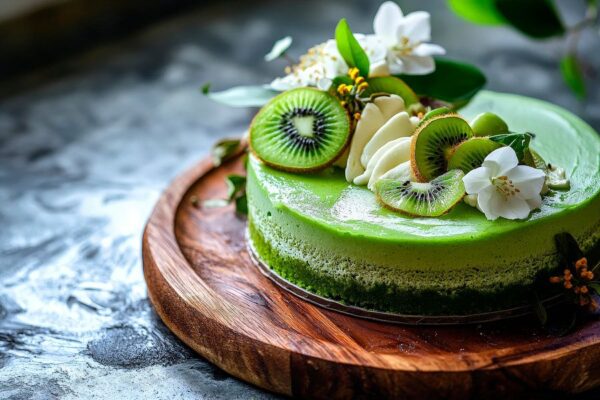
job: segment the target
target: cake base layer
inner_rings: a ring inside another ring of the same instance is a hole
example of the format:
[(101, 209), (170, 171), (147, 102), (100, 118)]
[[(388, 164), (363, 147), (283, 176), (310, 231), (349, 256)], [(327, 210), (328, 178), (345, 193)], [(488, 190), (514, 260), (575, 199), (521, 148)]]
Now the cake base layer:
[[(377, 270), (380, 279), (365, 281), (362, 274), (347, 267), (342, 272), (317, 267), (312, 263), (279, 251), (270, 244), (255, 227), (251, 221), (248, 226), (248, 236), (252, 247), (263, 262), (282, 278), (312, 293), (346, 304), (386, 312), (415, 315), (467, 315), (502, 310), (533, 303), (536, 294), (539, 298), (548, 298), (558, 293), (549, 286), (533, 294), (531, 290), (533, 279), (547, 277), (547, 272), (522, 271), (521, 277), (524, 281), (515, 280), (512, 284), (487, 282), (481, 275), (478, 280), (477, 271), (473, 271), (471, 279), (453, 273), (433, 276), (420, 271), (404, 272), (400, 275), (373, 265), (363, 267), (372, 271)], [(422, 282), (445, 282), (449, 285), (423, 287)], [(347, 266), (349, 261), (337, 260)], [(410, 275), (420, 278), (411, 280)], [(406, 279), (402, 281), (390, 277)]]
[(555, 288), (543, 285), (532, 291), (534, 281), (547, 282), (547, 277), (560, 264), (553, 237), (559, 232), (570, 232), (586, 252), (600, 239), (600, 202), (599, 171), (600, 138), (590, 127), (567, 112), (546, 103), (520, 97), (484, 92), (464, 112), (468, 118), (482, 111), (493, 111), (502, 116), (515, 131), (530, 131), (537, 134), (533, 147), (547, 160), (565, 167), (573, 188), (567, 192), (554, 192), (545, 197), (541, 208), (524, 221), (488, 220), (476, 209), (461, 203), (448, 214), (437, 218), (411, 218), (385, 209), (377, 203), (373, 194), (365, 188), (348, 184), (339, 170), (329, 169), (318, 174), (302, 175), (275, 171), (251, 157), (248, 165), (249, 237), (260, 258), (283, 278), (313, 293), (353, 305), (384, 311), (408, 314), (437, 315), (462, 315), (516, 307), (531, 302), (534, 297), (547, 297)]

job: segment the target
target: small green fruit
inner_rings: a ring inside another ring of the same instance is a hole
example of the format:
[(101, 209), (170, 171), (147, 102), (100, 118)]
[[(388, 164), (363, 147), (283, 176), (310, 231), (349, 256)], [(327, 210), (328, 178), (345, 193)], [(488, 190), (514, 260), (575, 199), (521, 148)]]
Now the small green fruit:
[(490, 112), (485, 112), (476, 116), (471, 122), (471, 126), (473, 130), (474, 135), (479, 137), (484, 136), (489, 136), (493, 135), (506, 133), (509, 131), (508, 126), (505, 121), (495, 114)]

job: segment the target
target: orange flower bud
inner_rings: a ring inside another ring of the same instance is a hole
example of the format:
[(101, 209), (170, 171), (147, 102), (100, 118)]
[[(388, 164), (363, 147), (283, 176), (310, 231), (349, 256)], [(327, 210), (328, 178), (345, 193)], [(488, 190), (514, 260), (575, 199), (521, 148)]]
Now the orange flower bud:
[(584, 267), (587, 267), (587, 258), (585, 257), (583, 257), (576, 261), (575, 265), (577, 269)]
[(585, 294), (589, 293), (588, 292), (588, 287), (586, 286), (582, 286), (578, 289), (580, 289), (580, 293)]
[(557, 276), (553, 276), (549, 278), (550, 283), (558, 283), (562, 281), (562, 278), (561, 278)]
[(358, 121), (359, 119), (360, 121), (361, 115), (361, 114), (357, 112), (357, 113), (354, 114), (354, 119)]
[(564, 283), (564, 287), (567, 289), (571, 289), (573, 286), (571, 282), (569, 281), (565, 281)]

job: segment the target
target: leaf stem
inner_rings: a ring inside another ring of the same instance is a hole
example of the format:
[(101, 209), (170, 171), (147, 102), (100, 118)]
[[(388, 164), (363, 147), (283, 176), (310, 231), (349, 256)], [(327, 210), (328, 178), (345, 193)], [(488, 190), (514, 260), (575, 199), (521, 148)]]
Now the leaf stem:
[(567, 46), (569, 54), (577, 55), (577, 51), (578, 43), (580, 38), (581, 32), (587, 28), (595, 25), (598, 19), (598, 8), (594, 3), (590, 3), (587, 8), (585, 17), (580, 21), (567, 29), (567, 36), (568, 44)]

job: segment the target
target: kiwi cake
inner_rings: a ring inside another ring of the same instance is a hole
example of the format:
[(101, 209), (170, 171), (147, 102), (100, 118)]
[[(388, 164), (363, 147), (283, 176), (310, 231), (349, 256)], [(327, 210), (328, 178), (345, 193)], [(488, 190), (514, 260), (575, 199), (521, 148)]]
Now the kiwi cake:
[[(354, 126), (356, 135), (368, 123), (345, 111), (329, 92), (303, 88), (285, 92), (262, 109), (252, 125), (249, 142), (252, 152), (247, 167), (248, 227), (249, 244), (260, 260), (285, 279), (311, 292), (348, 304), (376, 310), (419, 315), (461, 315), (505, 309), (530, 303), (534, 283), (557, 268), (559, 259), (553, 236), (568, 231), (586, 252), (600, 241), (600, 138), (594, 130), (575, 116), (553, 105), (524, 97), (482, 91), (458, 114), (445, 108), (423, 114), (414, 121), (414, 132), (393, 134), (401, 144), (410, 136), (410, 148), (394, 163), (389, 163), (390, 153), (405, 145), (392, 145), (370, 153), (388, 163), (389, 171), (378, 178), (371, 189), (345, 180), (344, 170), (331, 165), (345, 158)], [(521, 163), (541, 169), (547, 174), (546, 185), (570, 190), (551, 190), (543, 196), (542, 204), (525, 219), (488, 219), (477, 209), (462, 201), (465, 191), (462, 177), (482, 164), (485, 158), (503, 144), (488, 138), (508, 131), (536, 132), (530, 151), (519, 155)], [(372, 91), (393, 90), (410, 98), (401, 105), (414, 101), (410, 92), (398, 82), (374, 81)], [(562, 171), (542, 160), (564, 167)]]

